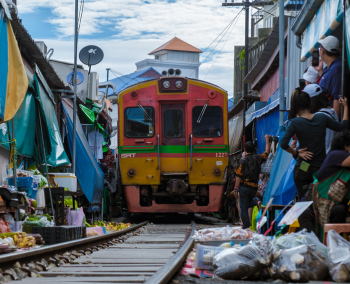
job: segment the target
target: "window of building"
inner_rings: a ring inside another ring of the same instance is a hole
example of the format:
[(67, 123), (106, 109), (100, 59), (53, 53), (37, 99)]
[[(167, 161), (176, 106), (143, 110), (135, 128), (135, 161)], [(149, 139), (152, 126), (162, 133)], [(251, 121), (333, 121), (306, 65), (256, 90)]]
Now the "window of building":
[(164, 113), (164, 133), (165, 137), (170, 138), (177, 138), (182, 137), (183, 131), (183, 114), (181, 110), (171, 109), (170, 110), (166, 110)]
[(124, 132), (126, 137), (131, 138), (137, 138), (141, 137), (142, 138), (153, 137), (155, 130), (154, 107), (130, 107), (125, 109), (124, 114)]
[[(204, 114), (202, 113), (203, 107), (201, 106), (195, 106), (192, 111), (192, 123), (193, 133), (195, 137), (218, 137), (222, 136), (223, 132), (223, 112), (221, 107), (217, 106), (209, 106), (205, 109)], [(202, 118), (199, 117), (202, 116)]]

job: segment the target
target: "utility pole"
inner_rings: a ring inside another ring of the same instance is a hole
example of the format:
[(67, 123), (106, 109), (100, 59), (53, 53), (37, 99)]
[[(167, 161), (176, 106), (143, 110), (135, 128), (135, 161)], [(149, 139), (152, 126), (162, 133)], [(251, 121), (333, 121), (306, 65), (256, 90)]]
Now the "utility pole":
[[(227, 0), (225, 0), (225, 3), (222, 3), (222, 6), (231, 6), (235, 7), (244, 6), (245, 12), (245, 59), (244, 76), (245, 78), (248, 74), (249, 51), (249, 7), (252, 6), (257, 6), (274, 5), (274, 1), (260, 1), (258, 0), (251, 2), (248, 0), (243, 1), (240, 3), (234, 3), (234, 0), (230, 0), (233, 2), (231, 3), (227, 3)], [(248, 83), (244, 83), (244, 91), (243, 100), (244, 104), (243, 113), (243, 127), (242, 148), (242, 153), (243, 151), (244, 145), (246, 141), (245, 120), (245, 113), (247, 109), (248, 86)]]
[(73, 110), (73, 127), (72, 148), (72, 173), (75, 174), (76, 170), (76, 115), (77, 109), (76, 111), (77, 95), (77, 63), (78, 33), (78, 0), (75, 0), (75, 20), (74, 41), (74, 66), (73, 83), (74, 89)]

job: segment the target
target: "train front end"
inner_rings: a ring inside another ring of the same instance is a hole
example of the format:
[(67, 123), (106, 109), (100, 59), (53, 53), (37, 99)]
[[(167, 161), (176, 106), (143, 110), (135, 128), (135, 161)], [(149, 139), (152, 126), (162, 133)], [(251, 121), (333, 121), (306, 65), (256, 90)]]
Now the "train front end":
[(119, 95), (119, 125), (118, 129), (119, 143), (119, 159), (122, 184), (129, 212), (167, 213), (176, 212), (218, 212), (223, 202), (225, 182), (223, 179), (225, 168), (228, 162), (227, 93), (222, 89), (206, 82), (180, 77), (163, 77), (158, 79), (137, 84), (126, 89)]

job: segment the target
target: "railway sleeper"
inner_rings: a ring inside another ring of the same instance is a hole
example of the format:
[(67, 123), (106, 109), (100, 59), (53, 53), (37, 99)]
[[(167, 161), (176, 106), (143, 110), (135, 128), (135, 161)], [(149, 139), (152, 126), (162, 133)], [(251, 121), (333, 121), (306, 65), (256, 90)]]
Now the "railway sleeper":
[(5, 283), (12, 281), (22, 280), (24, 278), (29, 277), (33, 278), (40, 277), (40, 273), (61, 266), (77, 263), (79, 263), (74, 261), (82, 255), (89, 255), (94, 252), (99, 250), (108, 248), (108, 247), (119, 243), (123, 243), (127, 238), (140, 234), (142, 228), (140, 228), (135, 231), (131, 233), (126, 233), (126, 235), (118, 238), (114, 238), (111, 240), (90, 248), (86, 248), (78, 251), (74, 250), (70, 251), (67, 251), (62, 254), (57, 253), (53, 256), (49, 256), (46, 261), (44, 257), (40, 261), (25, 263), (22, 265), (18, 261), (14, 264), (12, 268), (8, 268), (4, 271), (0, 268), (0, 284)]

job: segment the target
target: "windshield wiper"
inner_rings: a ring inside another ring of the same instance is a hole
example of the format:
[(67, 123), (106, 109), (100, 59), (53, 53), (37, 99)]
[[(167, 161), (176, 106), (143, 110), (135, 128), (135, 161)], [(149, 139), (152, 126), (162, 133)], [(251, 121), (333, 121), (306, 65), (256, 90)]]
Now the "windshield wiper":
[(203, 118), (205, 111), (208, 105), (208, 101), (203, 107), (201, 112), (197, 120), (197, 123), (200, 123), (202, 118)]
[(146, 116), (147, 120), (152, 121), (151, 117), (150, 117), (146, 111), (139, 102), (138, 104), (137, 104), (140, 109), (141, 109), (145, 116)]

